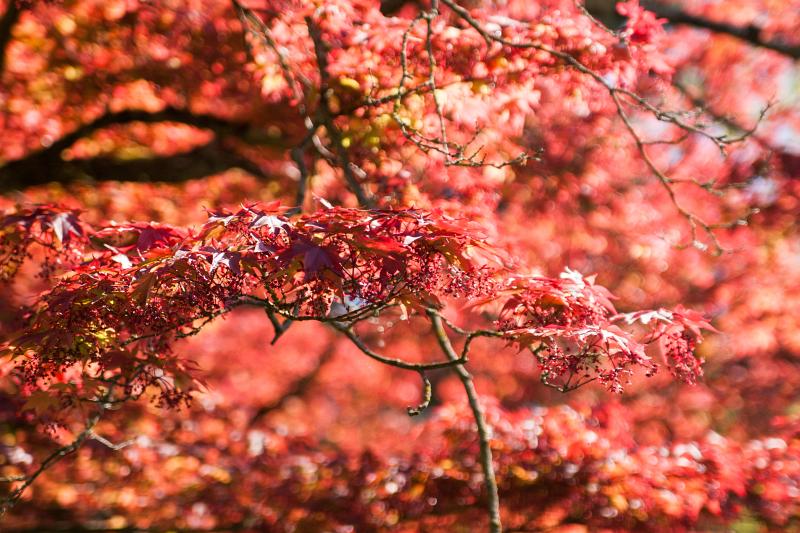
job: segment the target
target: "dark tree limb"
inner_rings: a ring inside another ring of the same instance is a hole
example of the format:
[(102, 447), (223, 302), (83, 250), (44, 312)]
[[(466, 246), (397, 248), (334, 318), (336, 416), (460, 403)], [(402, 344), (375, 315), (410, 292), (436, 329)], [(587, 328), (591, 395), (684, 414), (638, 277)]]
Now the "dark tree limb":
[(265, 308), (265, 312), (267, 315), (274, 330), (274, 335), (272, 340), (269, 344), (274, 345), (279, 339), (289, 328), (292, 325), (293, 321), (292, 319), (285, 319), (282, 323), (276, 314), (272, 310)]
[[(218, 139), (227, 136), (233, 136), (246, 140), (251, 127), (247, 123), (230, 121), (210, 115), (198, 114), (175, 108), (168, 108), (157, 112), (130, 110), (105, 114), (63, 136), (48, 147), (7, 163), (0, 168), (0, 193), (55, 181), (66, 183), (83, 179), (133, 181), (182, 181), (211, 175), (237, 166), (258, 177), (264, 177), (263, 172), (257, 165), (247, 159), (221, 147)], [(134, 122), (156, 123), (175, 122), (213, 131), (218, 138), (206, 145), (185, 153), (172, 156), (146, 159), (122, 160), (104, 157), (66, 161), (61, 158), (62, 152), (78, 141), (98, 131), (112, 126), (128, 124)]]
[[(689, 13), (677, 5), (668, 4), (660, 0), (641, 0), (641, 5), (661, 18), (666, 19), (670, 24), (684, 25), (732, 36), (748, 43), (754, 46), (772, 50), (793, 59), (800, 59), (800, 44), (792, 45), (782, 41), (765, 39), (762, 35), (762, 28), (755, 25), (740, 26), (710, 19)], [(589, 14), (609, 28), (614, 30), (624, 23), (625, 18), (616, 12), (617, 0), (583, 0), (583, 6)]]
[(762, 35), (762, 29), (755, 25), (741, 26), (709, 19), (691, 14), (674, 5), (668, 5), (658, 1), (646, 0), (642, 2), (642, 6), (651, 11), (660, 17), (667, 19), (670, 23), (690, 26), (732, 36), (755, 46), (772, 50), (796, 60), (800, 58), (800, 45), (793, 45), (781, 41), (765, 39)]
[[(194, 113), (186, 110), (168, 107), (161, 111), (151, 112), (140, 110), (128, 110), (117, 112), (108, 112), (81, 126), (60, 138), (44, 149), (29, 154), (16, 162), (34, 158), (45, 158), (60, 157), (61, 152), (74, 144), (79, 140), (103, 129), (113, 126), (127, 124), (134, 122), (154, 123), (167, 122), (176, 122), (199, 128), (211, 130), (218, 134), (227, 134), (244, 135), (250, 127), (245, 122), (233, 122), (210, 115)], [(6, 166), (15, 162), (11, 161)]]
[(190, 151), (169, 156), (126, 160), (107, 157), (100, 157), (89, 159), (78, 159), (66, 161), (60, 158), (50, 157), (32, 157), (13, 162), (0, 169), (0, 193), (22, 189), (51, 182), (57, 182), (63, 184), (84, 181), (181, 182), (213, 175), (234, 168), (239, 168), (259, 178), (267, 178), (263, 170), (253, 162), (220, 145), (219, 141), (215, 139)]

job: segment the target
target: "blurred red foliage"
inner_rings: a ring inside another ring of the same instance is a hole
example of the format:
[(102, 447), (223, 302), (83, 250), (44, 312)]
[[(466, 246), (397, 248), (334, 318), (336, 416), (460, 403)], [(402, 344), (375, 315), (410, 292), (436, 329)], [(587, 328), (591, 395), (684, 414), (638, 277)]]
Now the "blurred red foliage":
[(217, 0), (125, 1), (69, 0), (4, 4), (0, 27), (0, 209), (0, 396), (0, 468), (3, 530), (468, 531), (502, 525), (510, 531), (669, 530), (790, 530), (800, 525), (800, 240), (796, 220), (800, 207), (800, 107), (796, 87), (800, 3), (748, 0), (705, 5), (689, 2), (539, 0), (379, 2), (371, 0), (232, 2)]

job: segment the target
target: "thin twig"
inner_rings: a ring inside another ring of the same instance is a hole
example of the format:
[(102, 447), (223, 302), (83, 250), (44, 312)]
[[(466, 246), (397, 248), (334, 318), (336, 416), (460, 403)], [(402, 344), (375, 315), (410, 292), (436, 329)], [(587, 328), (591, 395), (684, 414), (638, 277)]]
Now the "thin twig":
[[(625, 111), (621, 97), (629, 99), (640, 108), (648, 112), (658, 120), (672, 124), (689, 133), (697, 134), (714, 142), (721, 151), (728, 145), (743, 141), (748, 136), (729, 137), (725, 135), (714, 135), (699, 126), (687, 122), (680, 118), (679, 113), (664, 111), (633, 92), (617, 86), (568, 53), (556, 50), (539, 43), (527, 42), (515, 42), (487, 30), (471, 15), (469, 11), (454, 0), (440, 0), (450, 9), (483, 37), (487, 44), (496, 43), (513, 48), (539, 50), (561, 60), (578, 71), (590, 77), (607, 90), (625, 127), (631, 135), (644, 162), (666, 190), (671, 201), (677, 210), (688, 222), (691, 232), (691, 245), (703, 250), (708, 247), (697, 238), (699, 225), (713, 245), (715, 254), (721, 254), (724, 250), (713, 231), (718, 226), (707, 223), (681, 206), (672, 187), (673, 181), (658, 168), (646, 152), (646, 144), (637, 133)], [(697, 184), (707, 190), (703, 184)]]
[(432, 384), (423, 371), (420, 371), (419, 373), (423, 383), (423, 399), (421, 403), (414, 407), (407, 407), (407, 412), (409, 416), (418, 416), (430, 405), (432, 398)]
[[(90, 417), (87, 421), (84, 430), (79, 433), (72, 442), (57, 449), (42, 461), (37, 469), (32, 473), (24, 477), (23, 483), (9, 494), (0, 504), (0, 518), (18, 502), (27, 488), (31, 486), (38, 477), (54, 464), (58, 462), (65, 457), (75, 452), (89, 438), (95, 436), (93, 431), (106, 409), (106, 404), (100, 402), (97, 412)], [(109, 400), (113, 393), (113, 387), (110, 387), (104, 395), (104, 399)]]

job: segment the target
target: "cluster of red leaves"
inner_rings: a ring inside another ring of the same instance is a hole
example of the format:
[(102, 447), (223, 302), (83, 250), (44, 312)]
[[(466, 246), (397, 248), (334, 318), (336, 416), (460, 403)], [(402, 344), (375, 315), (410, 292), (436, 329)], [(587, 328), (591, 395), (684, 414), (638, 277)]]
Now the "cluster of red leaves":
[[(624, 384), (628, 383), (635, 367), (644, 368), (649, 376), (659, 367), (645, 351), (646, 346), (659, 341), (669, 366), (678, 377), (692, 383), (702, 374), (701, 361), (692, 353), (696, 343), (702, 340), (701, 329), (710, 329), (710, 325), (700, 314), (682, 309), (646, 311), (618, 315), (611, 301), (612, 295), (603, 287), (595, 284), (594, 277), (585, 278), (568, 268), (559, 279), (536, 277), (512, 277), (499, 292), (508, 297), (499, 315), (497, 327), (521, 349), (530, 349), (536, 357), (542, 371), (542, 382), (563, 390), (570, 390), (597, 379), (612, 391), (621, 392)], [(645, 332), (625, 331), (617, 323), (629, 326), (636, 323), (646, 327)]]
[[(270, 101), (306, 106), (311, 113), (320, 103), (317, 92), (292, 88), (285, 78), (280, 59), (292, 67), (296, 81), (320, 79), (305, 18), (313, 19), (329, 49), (327, 71), (330, 78), (326, 97), (354, 161), (365, 171), (364, 180), (380, 189), (392, 180), (397, 188), (415, 188), (418, 180), (437, 197), (456, 194), (472, 197), (486, 192), (480, 201), (494, 203), (498, 177), (512, 170), (489, 173), (467, 168), (444, 170), (446, 161), (501, 163), (527, 152), (532, 157), (537, 147), (519, 140), (525, 133), (527, 118), (543, 111), (542, 90), (550, 82), (557, 83), (559, 98), (565, 93), (583, 94), (598, 102), (592, 105), (607, 116), (614, 113), (605, 88), (571, 70), (570, 58), (597, 72), (614, 85), (632, 87), (639, 74), (653, 70), (668, 77), (669, 69), (661, 51), (654, 51), (651, 40), (633, 39), (626, 43), (595, 25), (570, 1), (477, 3), (466, 13), (483, 30), (503, 42), (489, 40), (443, 4), (440, 15), (427, 22), (417, 16), (422, 5), (406, 11), (404, 16), (384, 17), (374, 3), (335, 0), (321, 6), (287, 1), (279, 14), (271, 4), (260, 12), (282, 58), (255, 37), (252, 44), (259, 51), (256, 74), (262, 82), (262, 95)], [(447, 149), (443, 146), (442, 127), (446, 131)], [(397, 161), (405, 161), (400, 175)], [(643, 29), (637, 24), (637, 38)]]
[[(198, 233), (155, 224), (129, 224), (92, 229), (48, 206), (5, 216), (2, 223), (7, 230), (0, 244), (16, 242), (18, 233), (31, 234), (51, 252), (69, 248), (82, 259), (31, 307), (22, 332), (6, 343), (6, 351), (17, 359), (23, 380), (33, 390), (56, 381), (59, 396), (78, 387), (63, 375), (77, 364), (90, 378), (82, 383), (86, 400), (98, 380), (120, 379), (127, 397), (139, 397), (151, 384), (161, 387), (159, 401), (173, 406), (185, 400), (193, 382), (193, 362), (174, 356), (171, 346), (176, 339), (195, 334), (204, 324), (240, 305), (256, 305), (290, 320), (354, 321), (397, 304), (405, 314), (443, 306), (442, 297), (506, 299), (497, 322), (498, 331), (521, 348), (530, 348), (540, 364), (543, 383), (569, 391), (597, 378), (612, 391), (620, 392), (636, 367), (643, 367), (650, 376), (657, 369), (643, 346), (660, 339), (676, 374), (692, 382), (701, 371), (692, 349), (706, 323), (698, 314), (663, 311), (616, 316), (608, 291), (568, 269), (560, 279), (514, 277), (498, 284), (500, 272), (485, 263), (497, 254), (479, 239), (479, 230), (440, 214), (409, 210), (362, 210), (329, 207), (313, 215), (287, 219), (278, 203), (264, 206), (251, 205), (236, 212), (212, 213)], [(643, 340), (613, 323), (624, 317), (628, 323), (653, 324)], [(66, 238), (62, 220), (69, 220), (73, 238)], [(16, 265), (22, 258), (12, 255), (8, 260)]]
[[(491, 272), (476, 251), (485, 248), (469, 227), (441, 215), (410, 210), (374, 211), (332, 208), (290, 221), (276, 203), (262, 208), (248, 206), (235, 213), (214, 213), (197, 234), (156, 224), (128, 224), (95, 229), (79, 225), (70, 211), (67, 219), (52, 208), (39, 208), (5, 216), (1, 225), (7, 229), (0, 242), (9, 252), (5, 261), (18, 266), (24, 252), (16, 247), (21, 232), (31, 242), (44, 242), (48, 252), (60, 253), (67, 246), (82, 260), (69, 265), (69, 271), (33, 303), (21, 333), (6, 343), (7, 352), (18, 359), (24, 380), (30, 387), (45, 386), (50, 380), (65, 381), (64, 372), (78, 364), (93, 378), (121, 377), (127, 396), (139, 396), (147, 385), (158, 384), (163, 388), (161, 400), (173, 406), (186, 398), (191, 364), (171, 356), (170, 344), (177, 338), (195, 334), (203, 324), (239, 305), (252, 304), (294, 320), (354, 320), (393, 304), (412, 310), (441, 306), (441, 296), (479, 296), (492, 290)], [(65, 238), (64, 219), (75, 228), (73, 238)]]
[(78, 212), (45, 206), (25, 207), (0, 219), (0, 282), (11, 279), (25, 260), (31, 256), (29, 249), (34, 244), (52, 251), (42, 263), (42, 275), (48, 276), (55, 266), (54, 262), (59, 260), (58, 255), (63, 252), (70, 254), (68, 248), (71, 243), (85, 236), (85, 232), (77, 216)]

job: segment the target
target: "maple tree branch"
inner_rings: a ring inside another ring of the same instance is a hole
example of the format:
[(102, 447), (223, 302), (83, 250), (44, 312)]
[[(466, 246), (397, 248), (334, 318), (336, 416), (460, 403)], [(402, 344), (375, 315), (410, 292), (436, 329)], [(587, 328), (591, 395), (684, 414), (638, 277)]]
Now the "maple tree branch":
[[(657, 16), (667, 20), (670, 24), (687, 26), (720, 34), (729, 35), (754, 46), (771, 50), (793, 59), (800, 59), (800, 45), (787, 43), (781, 40), (768, 40), (762, 36), (763, 28), (753, 24), (743, 26), (711, 19), (690, 13), (678, 5), (666, 3), (662, 0), (640, 0), (640, 5)], [(616, 12), (616, 5), (620, 0), (575, 0), (576, 6), (600, 28), (615, 35), (620, 33), (613, 29), (619, 27), (626, 18)]]
[[(225, 307), (204, 315), (192, 317), (187, 323), (180, 324), (175, 327), (167, 329), (157, 330), (151, 333), (141, 335), (128, 338), (120, 343), (120, 347), (125, 347), (140, 341), (150, 339), (170, 333), (174, 331), (176, 339), (186, 338), (197, 335), (202, 329), (205, 326), (217, 318), (230, 312), (238, 306), (249, 304), (246, 300), (242, 299)], [(198, 325), (193, 325), (198, 321), (202, 322)], [(189, 328), (187, 331), (181, 328)]]
[(301, 115), (306, 115), (303, 93), (298, 84), (298, 77), (303, 85), (310, 86), (311, 82), (301, 75), (295, 75), (284, 52), (280, 49), (273, 37), (270, 28), (249, 8), (243, 5), (237, 0), (231, 0), (244, 29), (252, 35), (263, 42), (276, 55), (285, 80), (297, 102)]
[(767, 40), (762, 37), (762, 29), (756, 25), (740, 26), (724, 22), (716, 21), (688, 13), (676, 5), (668, 5), (658, 1), (644, 0), (641, 5), (659, 17), (667, 19), (670, 23), (689, 26), (735, 37), (752, 45), (774, 51), (793, 59), (800, 59), (800, 46), (774, 40)]
[(67, 183), (82, 181), (178, 182), (205, 177), (234, 168), (239, 168), (263, 180), (268, 177), (258, 165), (247, 158), (221, 146), (219, 139), (214, 139), (210, 142), (188, 151), (168, 156), (158, 156), (150, 158), (122, 159), (107, 157), (67, 160), (35, 157), (18, 160), (0, 168), (0, 192), (6, 192), (52, 182)]
[(672, 124), (690, 133), (698, 134), (712, 141), (721, 149), (726, 145), (741, 142), (739, 138), (729, 138), (724, 135), (712, 135), (699, 126), (689, 123), (680, 118), (680, 113), (666, 111), (652, 104), (641, 96), (629, 90), (617, 86), (597, 72), (588, 67), (572, 55), (537, 43), (512, 41), (488, 31), (480, 22), (473, 17), (468, 10), (453, 0), (440, 0), (463, 20), (480, 34), (488, 44), (494, 42), (513, 48), (539, 50), (563, 61), (578, 71), (590, 77), (606, 89), (610, 95), (620, 94), (632, 100), (635, 104), (658, 120)]
[(132, 445), (136, 442), (136, 439), (129, 439), (124, 441), (120, 443), (113, 443), (108, 439), (99, 435), (93, 431), (90, 431), (89, 439), (96, 441), (110, 449), (114, 451), (118, 451), (123, 449)]
[(439, 317), (445, 325), (456, 333), (467, 337), (467, 342), (471, 342), (475, 338), (481, 337), (500, 338), (505, 338), (506, 334), (500, 331), (484, 329), (474, 330), (473, 331), (467, 330), (458, 326), (448, 319), (441, 313), (437, 310), (433, 308), (429, 308), (427, 311), (428, 314), (433, 314)]
[(757, 133), (758, 127), (760, 126), (771, 106), (767, 104), (760, 112), (758, 118), (751, 128), (745, 127), (730, 117), (719, 113), (712, 109), (706, 101), (692, 93), (690, 89), (678, 80), (673, 79), (672, 84), (693, 106), (699, 108), (717, 122), (732, 130), (736, 131), (739, 135), (739, 139), (752, 138), (762, 145), (769, 148), (773, 148), (770, 143)]
[[(84, 442), (90, 438), (94, 438), (94, 429), (107, 408), (107, 404), (103, 402), (98, 404), (98, 411), (88, 419), (84, 428), (71, 442), (57, 449), (44, 459), (36, 470), (30, 474), (17, 481), (22, 481), (21, 485), (13, 490), (7, 497), (0, 502), (0, 518), (17, 503), (27, 488), (31, 486), (39, 476), (43, 474), (50, 467), (65, 457), (77, 451)], [(101, 399), (107, 401), (112, 399), (114, 388), (113, 386), (106, 390)]]
[[(311, 321), (337, 324), (343, 327), (345, 323), (355, 323), (370, 314), (376, 313), (392, 305), (391, 304), (379, 303), (370, 304), (339, 315), (320, 316), (316, 315), (302, 315), (297, 313), (297, 301), (289, 304), (293, 311), (287, 310), (286, 305), (279, 303), (280, 299), (274, 291), (270, 291), (273, 301), (250, 294), (242, 294), (236, 302), (228, 304), (232, 307), (238, 305), (252, 305), (264, 308), (268, 316), (272, 313), (281, 316), (290, 321)], [(269, 319), (275, 326), (274, 317)], [(286, 322), (278, 328), (282, 329)]]
[(426, 25), (425, 47), (428, 58), (428, 64), (429, 74), (428, 81), (435, 107), (436, 114), (438, 118), (440, 133), (440, 142), (445, 152), (445, 164), (450, 164), (450, 157), (449, 146), (441, 101), (437, 94), (436, 75), (437, 64), (433, 49), (433, 22), (438, 13), (438, 0), (433, 0), (429, 11), (425, 12), (423, 15)]
[(624, 125), (631, 135), (642, 159), (650, 170), (656, 177), (665, 189), (671, 202), (675, 208), (688, 222), (690, 226), (692, 245), (696, 245), (699, 249), (702, 245), (697, 238), (697, 228), (698, 224), (702, 226), (713, 243), (718, 254), (722, 252), (723, 250), (716, 237), (710, 229), (709, 225), (685, 209), (679, 202), (671, 185), (671, 181), (657, 166), (651, 159), (641, 138), (637, 133), (623, 107), (619, 97), (616, 93), (612, 92), (611, 96), (617, 110), (617, 113), (622, 120)]
[[(702, 251), (707, 250), (707, 245), (698, 239), (698, 228), (702, 230), (708, 238), (713, 246), (715, 255), (720, 255), (727, 250), (722, 246), (713, 230), (730, 228), (740, 225), (751, 215), (758, 211), (750, 209), (745, 215), (730, 222), (713, 224), (706, 222), (701, 218), (683, 207), (678, 200), (672, 185), (680, 182), (670, 178), (656, 165), (647, 152), (645, 143), (635, 129), (628, 115), (625, 111), (617, 93), (612, 92), (611, 97), (616, 107), (618, 116), (622, 119), (624, 125), (633, 139), (640, 156), (648, 168), (663, 186), (667, 193), (671, 202), (680, 215), (684, 217), (689, 224), (691, 233), (691, 242), (687, 245), (678, 245), (678, 249), (692, 246)], [(691, 181), (691, 183), (709, 192), (713, 192), (713, 182), (707, 183), (702, 183), (698, 181)], [(754, 130), (740, 137), (745, 140)]]
[(198, 114), (185, 109), (168, 107), (162, 110), (154, 112), (133, 109), (116, 112), (107, 112), (58, 139), (49, 146), (26, 157), (42, 157), (46, 154), (53, 154), (57, 156), (64, 150), (74, 144), (79, 140), (107, 127), (135, 122), (153, 123), (168, 122), (176, 122), (203, 129), (208, 129), (220, 134), (229, 134), (244, 135), (250, 127), (247, 123), (228, 120), (207, 114)]
[[(494, 42), (513, 48), (539, 50), (563, 61), (578, 71), (590, 77), (607, 90), (625, 127), (633, 139), (638, 151), (646, 165), (666, 189), (671, 202), (679, 213), (689, 222), (692, 238), (691, 245), (703, 250), (708, 247), (697, 239), (698, 226), (703, 229), (712, 243), (717, 254), (721, 254), (724, 250), (712, 230), (739, 225), (739, 220), (726, 224), (709, 224), (681, 206), (672, 187), (673, 181), (658, 168), (646, 152), (646, 143), (637, 132), (624, 109), (621, 97), (626, 97), (639, 108), (649, 113), (658, 120), (672, 124), (691, 134), (697, 134), (714, 142), (723, 154), (725, 146), (743, 141), (748, 135), (739, 136), (732, 138), (726, 135), (713, 135), (701, 127), (687, 122), (680, 118), (679, 113), (664, 111), (632, 91), (619, 87), (568, 53), (556, 50), (541, 44), (529, 42), (515, 42), (490, 32), (463, 7), (454, 0), (440, 0), (483, 37), (487, 44)], [(710, 190), (706, 184), (695, 183), (704, 190)]]
[(479, 400), (471, 375), (461, 363), (461, 359), (455, 352), (445, 331), (440, 315), (433, 310), (428, 310), (427, 314), (431, 320), (432, 328), (440, 347), (450, 361), (458, 363), (453, 367), (462, 384), (464, 389), (477, 426), (480, 451), (480, 461), (484, 475), (487, 494), (487, 508), (489, 516), (490, 533), (500, 533), (502, 529), (500, 514), (499, 496), (492, 458), (490, 442), (491, 438), (490, 429), (485, 419), (484, 412)]
[(274, 335), (270, 344), (274, 345), (285, 332), (286, 332), (293, 322), (293, 319), (287, 319), (283, 322), (280, 322), (274, 311), (264, 306), (264, 310), (274, 329)]
[(432, 370), (451, 367), (456, 367), (467, 361), (457, 356), (453, 359), (451, 358), (447, 361), (428, 363), (413, 363), (399, 359), (383, 356), (374, 351), (367, 346), (362, 339), (355, 334), (351, 327), (345, 326), (337, 322), (331, 322), (332, 326), (350, 339), (356, 347), (369, 357), (384, 364), (407, 370), (421, 372), (427, 370)]
[[(303, 118), (307, 133), (304, 139), (291, 150), (290, 154), (297, 167), (299, 173), (298, 184), (295, 200), (296, 206), (290, 212), (301, 213), (305, 200), (309, 174), (308, 168), (304, 159), (307, 146), (310, 141), (318, 148), (322, 145), (316, 134), (318, 127), (316, 120), (309, 115), (305, 101), (305, 97), (300, 85), (310, 86), (311, 82), (300, 73), (295, 74), (292, 70), (285, 54), (280, 48), (273, 37), (270, 28), (250, 9), (244, 6), (237, 0), (232, 1), (243, 28), (269, 48), (276, 56), (284, 78), (291, 91), (299, 113)], [(255, 57), (249, 46), (251, 56)]]
[[(393, 105), (391, 115), (404, 137), (417, 146), (422, 152), (427, 153), (433, 151), (445, 155), (445, 163), (449, 164), (451, 156), (448, 147), (442, 140), (444, 136), (440, 140), (428, 138), (408, 123), (400, 114), (401, 101), (409, 94), (423, 94), (423, 91), (432, 92), (440, 125), (441, 132), (445, 133), (442, 110), (436, 96), (435, 70), (436, 64), (432, 54), (432, 30), (431, 23), (437, 12), (432, 7), (431, 11), (420, 11), (403, 33), (400, 51), (400, 58), (401, 76), (397, 87), (393, 94), (381, 99), (367, 99), (371, 103), (381, 103), (385, 101), (393, 101)], [(428, 79), (414, 88), (406, 88), (405, 83), (412, 78), (408, 68), (408, 43), (411, 32), (417, 23), (424, 18), (426, 22), (426, 49), (429, 59), (429, 72)]]
[[(436, 78), (437, 65), (433, 47), (433, 22), (439, 13), (439, 0), (433, 0), (429, 10), (421, 10), (408, 26), (402, 36), (400, 51), (401, 76), (397, 86), (392, 94), (377, 98), (367, 96), (360, 105), (373, 107), (385, 103), (393, 102), (390, 115), (404, 137), (424, 153), (434, 152), (443, 155), (445, 166), (481, 167), (503, 168), (507, 166), (524, 164), (531, 157), (525, 152), (511, 159), (487, 163), (484, 156), (479, 157), (483, 147), (479, 147), (470, 154), (470, 148), (480, 131), (476, 131), (472, 138), (465, 145), (448, 141), (447, 129), (442, 104), (437, 92), (448, 86), (472, 81), (487, 80), (483, 78), (461, 77), (456, 81), (437, 83)], [(438, 119), (439, 132), (437, 137), (430, 137), (411, 125), (409, 121), (400, 115), (401, 103), (404, 98), (412, 94), (423, 95), (429, 93), (433, 99), (435, 112)], [(411, 32), (420, 20), (424, 20), (426, 25), (425, 40), (425, 51), (428, 71), (427, 80), (412, 87), (406, 87), (406, 82), (414, 77), (409, 71), (408, 50), (408, 43)]]
[[(167, 108), (157, 112), (134, 110), (107, 113), (61, 137), (48, 147), (7, 163), (0, 168), (0, 191), (5, 192), (54, 181), (69, 182), (88, 177), (96, 180), (149, 181), (156, 179), (163, 181), (181, 181), (202, 177), (236, 167), (240, 168), (260, 178), (267, 177), (257, 165), (248, 159), (219, 146), (220, 138), (233, 135), (246, 143), (250, 125), (244, 122), (231, 121), (210, 115), (174, 108)], [(61, 156), (62, 152), (81, 139), (107, 127), (132, 123), (133, 122), (155, 123), (175, 122), (213, 131), (217, 138), (188, 152), (169, 156), (126, 160), (104, 157), (66, 161)]]
[(72, 442), (59, 448), (46, 458), (42, 462), (38, 468), (31, 474), (25, 477), (22, 485), (15, 489), (0, 505), (0, 518), (12, 507), (18, 502), (24, 492), (45, 470), (65, 457), (75, 452), (87, 438), (89, 438), (95, 425), (99, 422), (100, 415), (96, 414), (88, 421), (87, 426)]
[(311, 17), (306, 17), (305, 21), (310, 35), (314, 44), (317, 65), (320, 75), (320, 86), (319, 94), (320, 108), (319, 112), (321, 121), (330, 137), (339, 160), (340, 165), (349, 188), (356, 196), (360, 205), (366, 208), (374, 207), (374, 201), (362, 187), (355, 174), (357, 166), (351, 160), (347, 149), (344, 145), (341, 132), (336, 125), (328, 102), (329, 80), (327, 55), (328, 51), (327, 44), (323, 41), (321, 31)]

